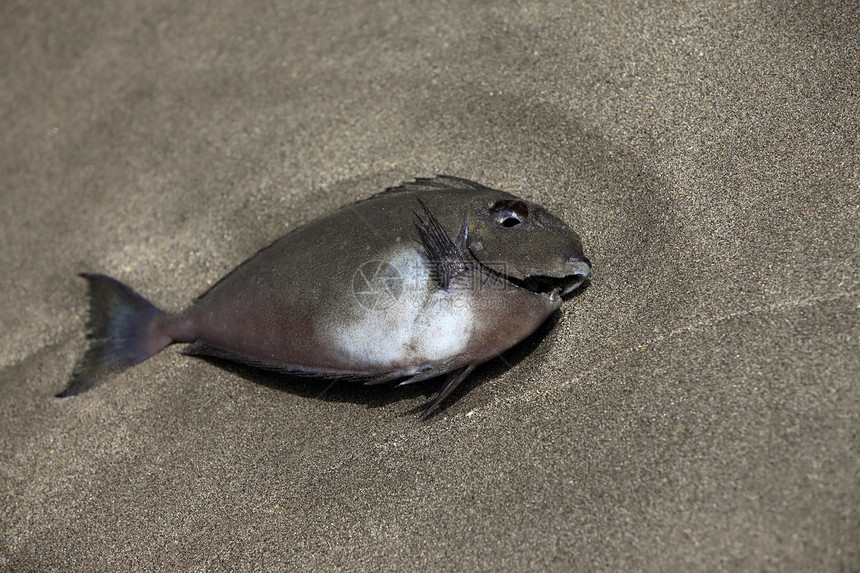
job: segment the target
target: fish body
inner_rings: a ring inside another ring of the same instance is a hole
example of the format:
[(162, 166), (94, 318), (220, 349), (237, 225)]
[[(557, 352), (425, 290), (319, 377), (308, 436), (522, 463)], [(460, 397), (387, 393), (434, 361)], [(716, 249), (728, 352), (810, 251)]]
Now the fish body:
[(590, 278), (590, 265), (577, 235), (566, 224), (537, 205), (468, 180), (441, 176), (409, 182), (348, 206), (284, 236), (230, 272), (181, 313), (163, 313), (122, 283), (102, 275), (84, 275), (90, 285), (87, 343), (63, 396), (78, 394), (97, 384), (107, 374), (136, 364), (173, 343), (190, 343), (186, 354), (217, 357), (285, 373), (376, 383), (395, 381), (408, 383), (449, 374), (427, 415), (476, 367), (526, 338), (560, 306), (563, 296)]

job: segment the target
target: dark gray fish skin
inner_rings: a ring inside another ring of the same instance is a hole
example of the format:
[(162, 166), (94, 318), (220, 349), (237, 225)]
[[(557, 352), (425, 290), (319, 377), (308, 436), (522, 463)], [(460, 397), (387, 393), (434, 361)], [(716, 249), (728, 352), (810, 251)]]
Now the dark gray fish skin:
[(141, 362), (171, 343), (190, 342), (187, 354), (219, 357), (267, 369), (326, 378), (344, 378), (376, 383), (398, 380), (407, 384), (448, 373), (446, 381), (425, 417), (478, 365), (496, 356), (528, 336), (560, 306), (563, 297), (589, 279), (591, 265), (582, 250), (580, 238), (566, 224), (541, 207), (504, 192), (448, 175), (406, 183), (344, 208), (280, 238), (229, 273), (180, 314), (164, 314), (123, 284), (102, 275), (84, 275), (89, 284), (87, 343), (62, 397), (88, 390), (108, 374)]

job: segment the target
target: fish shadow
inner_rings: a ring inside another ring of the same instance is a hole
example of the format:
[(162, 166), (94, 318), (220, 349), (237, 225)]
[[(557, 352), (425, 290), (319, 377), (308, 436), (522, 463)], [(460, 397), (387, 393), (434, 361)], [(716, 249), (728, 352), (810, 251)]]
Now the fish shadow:
[[(540, 326), (530, 335), (511, 348), (477, 368), (471, 378), (482, 381), (500, 376), (505, 372), (512, 369), (535, 352), (561, 319), (562, 313), (557, 310)], [(460, 392), (455, 391), (452, 395), (456, 399)], [(469, 385), (467, 380), (463, 386)], [(462, 389), (457, 389), (464, 393)]]
[[(427, 386), (422, 382), (395, 388), (396, 382), (380, 384), (367, 384), (362, 381), (309, 375), (299, 375), (262, 369), (220, 358), (207, 356), (192, 356), (218, 367), (247, 381), (270, 389), (312, 399), (322, 400), (328, 402), (342, 402), (365, 405), (369, 408), (381, 407), (403, 399), (415, 399), (422, 395), (428, 396), (433, 393), (432, 386)], [(439, 378), (434, 378), (423, 382), (432, 382)]]

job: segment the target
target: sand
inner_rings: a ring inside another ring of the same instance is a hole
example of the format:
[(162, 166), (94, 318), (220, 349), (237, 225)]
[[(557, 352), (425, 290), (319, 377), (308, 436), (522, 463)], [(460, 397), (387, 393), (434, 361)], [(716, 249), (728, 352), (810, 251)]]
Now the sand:
[[(0, 9), (0, 549), (0, 567), (8, 571), (215, 570), (485, 571), (856, 570), (860, 561), (860, 73), (860, 22), (853, 2), (776, 3), (564, 2), (221, 2), (197, 6), (128, 0), (97, 4), (75, 0), (61, 5), (6, 2)], [(436, 172), (470, 178), (543, 204), (579, 231), (594, 268), (593, 282), (531, 339), (475, 372), (440, 414), (423, 423), (412, 414), (438, 386), (371, 389), (298, 381), (225, 368), (168, 350), (77, 399), (57, 400), (83, 343), (85, 289), (76, 272), (102, 272), (117, 277), (168, 310), (179, 310), (231, 268), (288, 230), (403, 180)]]

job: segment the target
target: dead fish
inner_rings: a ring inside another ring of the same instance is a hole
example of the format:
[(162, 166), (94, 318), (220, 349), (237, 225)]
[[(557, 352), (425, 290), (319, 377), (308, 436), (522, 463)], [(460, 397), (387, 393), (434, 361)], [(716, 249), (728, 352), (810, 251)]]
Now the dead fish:
[(580, 237), (558, 218), (536, 204), (465, 179), (447, 176), (410, 181), (342, 209), (285, 235), (231, 271), (181, 313), (164, 313), (124, 284), (106, 275), (82, 274), (88, 283), (88, 308), (85, 346), (61, 398), (90, 390), (107, 376), (138, 364), (174, 343), (190, 343), (185, 354), (223, 359), (278, 372), (329, 379), (349, 379), (371, 384), (397, 381), (407, 384), (447, 374), (443, 385), (421, 417), (427, 417), (475, 368), (525, 339), (561, 305), (563, 297), (590, 279), (591, 265), (583, 253)]

